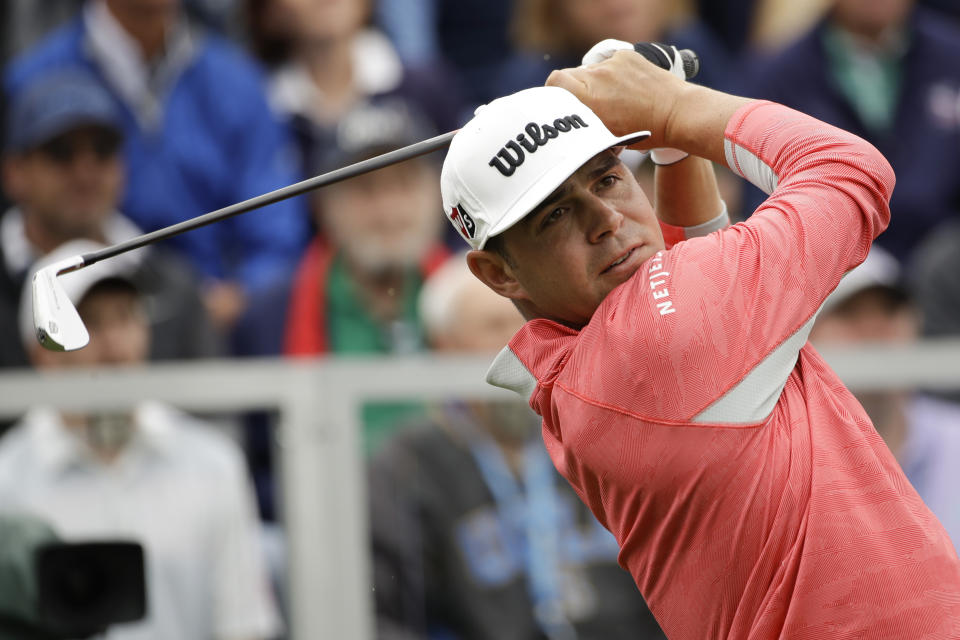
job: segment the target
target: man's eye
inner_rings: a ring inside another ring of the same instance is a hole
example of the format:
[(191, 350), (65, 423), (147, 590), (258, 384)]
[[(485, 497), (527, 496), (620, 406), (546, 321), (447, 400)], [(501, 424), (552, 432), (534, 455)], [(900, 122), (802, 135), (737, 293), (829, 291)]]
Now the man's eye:
[(555, 222), (561, 218), (564, 213), (565, 209), (563, 208), (556, 208), (549, 212), (544, 218), (542, 222), (541, 227), (545, 227)]
[(600, 184), (605, 187), (609, 187), (621, 179), (615, 174), (609, 174), (601, 178)]

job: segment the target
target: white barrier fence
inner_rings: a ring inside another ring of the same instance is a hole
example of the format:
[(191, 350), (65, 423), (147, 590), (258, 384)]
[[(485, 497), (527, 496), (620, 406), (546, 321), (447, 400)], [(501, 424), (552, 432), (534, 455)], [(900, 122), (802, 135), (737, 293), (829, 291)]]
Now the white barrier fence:
[[(328, 359), (312, 361), (240, 360), (169, 364), (134, 369), (86, 370), (39, 374), (28, 372), (0, 373), (0, 418), (13, 418), (39, 403), (72, 410), (122, 409), (144, 400), (157, 400), (200, 414), (231, 413), (262, 408), (277, 409), (283, 520), (288, 547), (290, 635), (296, 640), (373, 638), (372, 599), (369, 570), (365, 481), (359, 442), (361, 404), (374, 400), (510, 397), (509, 393), (482, 383), (490, 358), (418, 358), (395, 359)], [(827, 352), (823, 354), (850, 387), (875, 389), (920, 387), (941, 390), (960, 390), (960, 340), (930, 341), (907, 347), (876, 347)]]

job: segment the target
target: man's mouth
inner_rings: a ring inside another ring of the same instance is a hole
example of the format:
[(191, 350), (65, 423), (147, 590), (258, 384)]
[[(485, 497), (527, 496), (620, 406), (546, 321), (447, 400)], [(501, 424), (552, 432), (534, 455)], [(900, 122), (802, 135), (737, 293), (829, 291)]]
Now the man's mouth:
[(609, 272), (628, 261), (638, 247), (633, 247), (625, 253), (618, 258), (604, 269), (601, 273), (602, 274)]

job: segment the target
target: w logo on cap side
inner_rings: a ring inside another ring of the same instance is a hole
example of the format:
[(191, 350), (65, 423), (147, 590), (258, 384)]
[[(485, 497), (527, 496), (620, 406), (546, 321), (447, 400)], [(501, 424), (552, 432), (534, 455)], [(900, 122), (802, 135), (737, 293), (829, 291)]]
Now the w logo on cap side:
[(462, 204), (459, 204), (452, 208), (450, 215), (451, 220), (464, 238), (469, 241), (475, 237), (476, 229), (476, 225), (474, 221), (464, 208)]

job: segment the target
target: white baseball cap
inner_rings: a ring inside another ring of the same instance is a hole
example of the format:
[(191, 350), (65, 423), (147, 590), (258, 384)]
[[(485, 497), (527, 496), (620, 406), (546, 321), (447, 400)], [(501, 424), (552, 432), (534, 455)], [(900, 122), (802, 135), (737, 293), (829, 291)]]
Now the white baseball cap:
[(611, 147), (632, 145), (648, 137), (649, 130), (618, 137), (612, 134), (594, 112), (567, 90), (557, 87), (537, 87), (500, 98), (478, 108), (474, 117), (454, 136), (444, 162), (441, 174), (441, 191), (445, 215), (473, 249), (482, 249), (489, 238), (510, 228), (534, 209), (568, 178), (595, 155)]

